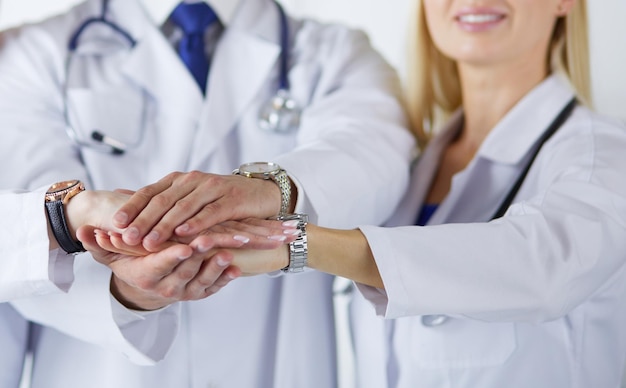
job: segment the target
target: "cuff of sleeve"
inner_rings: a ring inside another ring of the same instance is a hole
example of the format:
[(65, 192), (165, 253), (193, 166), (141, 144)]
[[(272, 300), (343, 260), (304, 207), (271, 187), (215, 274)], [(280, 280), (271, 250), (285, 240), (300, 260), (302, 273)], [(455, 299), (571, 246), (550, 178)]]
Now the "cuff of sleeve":
[(377, 313), (387, 318), (395, 318), (407, 315), (407, 309), (409, 298), (406, 290), (404, 286), (404, 280), (402, 276), (400, 264), (393, 259), (396, 257), (394, 247), (391, 241), (387, 236), (388, 232), (385, 228), (374, 226), (361, 226), (359, 228), (366, 237), (368, 241), (385, 288), (384, 291), (375, 289), (361, 285), (357, 288), (363, 292), (363, 296), (375, 305)]
[(9, 213), (4, 215), (10, 219), (16, 220), (14, 227), (16, 235), (25, 236), (25, 239), (21, 238), (14, 239), (8, 243), (7, 251), (22, 251), (21, 265), (13, 273), (17, 274), (13, 279), (24, 280), (27, 287), (23, 287), (14, 297), (20, 297), (32, 295), (41, 295), (51, 293), (57, 293), (61, 290), (67, 292), (74, 280), (73, 266), (75, 257), (62, 254), (56, 250), (50, 251), (47, 227), (47, 220), (43, 206), (45, 193), (48, 186), (29, 192), (24, 192), (18, 206), (8, 209)]
[(110, 285), (111, 272), (107, 267), (95, 262), (90, 255), (76, 261), (76, 277), (75, 282), (67, 294), (56, 294), (23, 299), (12, 303), (25, 318), (56, 329), (71, 336), (124, 354), (131, 362), (141, 365), (151, 365), (164, 358), (175, 338), (178, 330), (179, 309), (175, 306), (143, 316), (139, 314), (134, 316), (129, 312), (124, 313), (114, 312), (115, 308), (111, 302)]
[(110, 294), (110, 299), (113, 317), (123, 336), (143, 353), (149, 357), (145, 362), (137, 362), (141, 364), (151, 364), (155, 361), (161, 360), (165, 357), (177, 335), (179, 324), (179, 320), (181, 309), (180, 304), (174, 304), (157, 310), (147, 311), (140, 311), (128, 309), (124, 306)]
[(167, 307), (155, 310), (147, 311), (132, 310), (127, 308), (123, 305), (112, 295), (110, 295), (110, 299), (112, 312), (114, 320), (119, 327), (124, 327), (130, 324), (134, 323), (138, 321), (143, 321), (150, 317), (151, 315), (155, 315), (167, 309)]
[(376, 315), (385, 317), (388, 305), (388, 298), (385, 290), (380, 289), (359, 283), (355, 283), (357, 289), (369, 303), (371, 303), (375, 309)]
[(68, 292), (74, 281), (74, 273), (73, 271), (75, 256), (68, 254), (59, 248), (49, 252), (49, 279), (60, 289), (65, 292)]

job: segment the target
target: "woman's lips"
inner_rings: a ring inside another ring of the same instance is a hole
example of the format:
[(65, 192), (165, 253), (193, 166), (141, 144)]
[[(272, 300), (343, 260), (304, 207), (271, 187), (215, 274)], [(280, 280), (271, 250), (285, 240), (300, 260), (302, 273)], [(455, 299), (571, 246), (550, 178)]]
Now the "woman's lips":
[(505, 14), (490, 12), (465, 12), (456, 16), (455, 20), (457, 23), (463, 30), (471, 32), (478, 32), (490, 30), (498, 26), (505, 18)]

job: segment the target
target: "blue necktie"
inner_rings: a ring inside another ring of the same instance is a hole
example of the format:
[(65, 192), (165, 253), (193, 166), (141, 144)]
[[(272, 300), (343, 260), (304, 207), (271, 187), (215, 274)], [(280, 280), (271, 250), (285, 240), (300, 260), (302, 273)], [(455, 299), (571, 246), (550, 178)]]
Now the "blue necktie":
[(174, 10), (170, 17), (172, 21), (182, 29), (184, 35), (180, 42), (178, 51), (181, 58), (191, 73), (204, 94), (208, 75), (209, 65), (205, 52), (204, 37), (205, 29), (219, 19), (211, 8), (204, 2), (192, 3), (187, 3), (181, 2)]

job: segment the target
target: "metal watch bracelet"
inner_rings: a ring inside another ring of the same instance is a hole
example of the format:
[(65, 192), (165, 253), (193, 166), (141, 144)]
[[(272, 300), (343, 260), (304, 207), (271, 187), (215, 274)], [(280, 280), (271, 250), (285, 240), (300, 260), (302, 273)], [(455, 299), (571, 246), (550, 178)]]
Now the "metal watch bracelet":
[(304, 214), (288, 214), (283, 216), (279, 216), (277, 219), (282, 221), (297, 220), (298, 222), (296, 228), (300, 230), (300, 234), (297, 239), (289, 244), (289, 264), (285, 267), (281, 269), (282, 272), (287, 273), (299, 273), (304, 271), (304, 269), (307, 265), (308, 251), (306, 227), (308, 220), (308, 215)]

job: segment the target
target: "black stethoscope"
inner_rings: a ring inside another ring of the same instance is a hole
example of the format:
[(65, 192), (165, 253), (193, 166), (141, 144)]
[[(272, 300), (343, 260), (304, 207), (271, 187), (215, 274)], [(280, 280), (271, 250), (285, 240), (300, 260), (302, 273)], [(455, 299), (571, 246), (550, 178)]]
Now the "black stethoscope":
[[(258, 124), (261, 129), (275, 133), (288, 133), (298, 128), (300, 123), (301, 108), (291, 94), (288, 76), (289, 50), (289, 27), (287, 17), (282, 6), (275, 1), (280, 17), (280, 44), (281, 48), (279, 60), (279, 75), (277, 91), (262, 107), (259, 113)], [(106, 135), (102, 130), (94, 128), (91, 133), (91, 141), (81, 140), (71, 123), (67, 91), (67, 80), (64, 86), (64, 114), (67, 134), (74, 143), (80, 146), (91, 148), (116, 155), (122, 155), (129, 149), (135, 148), (140, 145), (144, 137), (147, 117), (147, 109), (144, 104), (142, 115), (142, 128), (138, 141), (131, 143), (124, 142)], [(121, 37), (130, 49), (134, 48), (137, 42), (129, 32), (117, 24), (107, 19), (109, 0), (102, 0), (102, 6), (100, 15), (86, 20), (81, 24), (71, 36), (68, 45), (68, 55), (65, 68), (67, 79), (69, 80), (74, 56), (79, 46), (79, 41), (81, 37), (89, 27), (97, 25), (106, 26)]]

